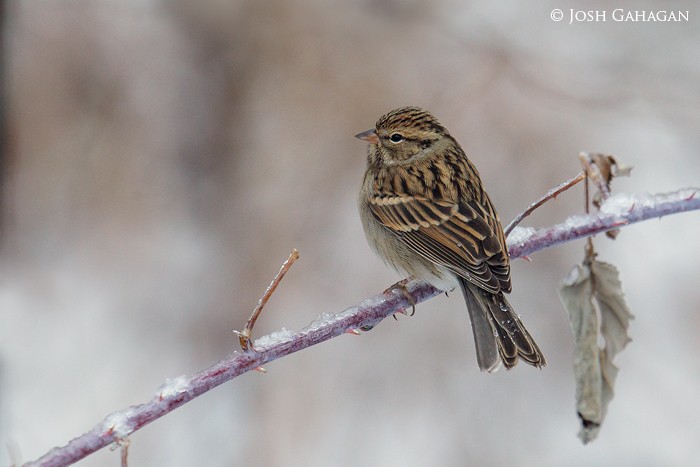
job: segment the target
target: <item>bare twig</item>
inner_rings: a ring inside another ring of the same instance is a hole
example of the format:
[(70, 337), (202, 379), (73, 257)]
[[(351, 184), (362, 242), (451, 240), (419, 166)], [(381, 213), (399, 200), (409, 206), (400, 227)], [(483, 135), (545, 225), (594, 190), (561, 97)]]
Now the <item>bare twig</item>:
[[(584, 153), (579, 154), (579, 158), (584, 169), (585, 179), (584, 202), (585, 212), (587, 215), (590, 214), (590, 183), (591, 185), (589, 166), (584, 154)], [(593, 252), (593, 245), (592, 236), (588, 236), (586, 239), (586, 246), (584, 247), (586, 252)]]
[(504, 230), (507, 237), (510, 233), (522, 220), (547, 201), (556, 197), (563, 192), (577, 184), (586, 177), (585, 172), (581, 172), (576, 176), (569, 180), (549, 190), (548, 192), (535, 202), (529, 205), (526, 210), (511, 221)]
[[(356, 329), (372, 327), (398, 310), (410, 306), (407, 294), (417, 304), (442, 293), (424, 282), (414, 280), (405, 284), (406, 294), (394, 289), (375, 296), (358, 305), (337, 314), (326, 313), (301, 331), (282, 330), (255, 340), (255, 348), (241, 353), (237, 352), (209, 368), (189, 377), (182, 376), (166, 382), (149, 402), (110, 414), (90, 431), (72, 440), (65, 446), (52, 449), (40, 459), (24, 465), (52, 467), (69, 465), (106, 446), (124, 439), (142, 427), (217, 386), (264, 364)], [(654, 195), (616, 195), (611, 197), (598, 213), (569, 218), (566, 222), (518, 236), (518, 242), (509, 245), (510, 257), (517, 258), (571, 240), (578, 239), (637, 222), (676, 213), (700, 209), (700, 189), (690, 188), (666, 194)]]
[(290, 253), (288, 258), (283, 264), (277, 274), (271, 282), (260, 299), (251, 316), (247, 322), (245, 327), (242, 332), (234, 330), (233, 332), (238, 336), (242, 350), (246, 351), (249, 350), (252, 331), (256, 321), (267, 302), (276, 289), (282, 279), (294, 263), (299, 257), (299, 252), (294, 248)]
[(128, 450), (130, 443), (130, 442), (129, 438), (127, 438), (123, 440), (118, 444), (121, 444), (121, 455), (120, 453), (121, 461), (121, 467), (128, 467)]

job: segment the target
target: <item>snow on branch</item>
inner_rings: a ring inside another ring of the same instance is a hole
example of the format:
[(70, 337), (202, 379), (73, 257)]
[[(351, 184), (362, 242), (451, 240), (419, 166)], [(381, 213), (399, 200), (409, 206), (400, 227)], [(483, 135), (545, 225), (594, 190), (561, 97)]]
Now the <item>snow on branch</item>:
[[(282, 357), (357, 329), (369, 329), (385, 318), (412, 305), (408, 299), (408, 293), (416, 304), (429, 299), (441, 293), (428, 284), (420, 281), (410, 281), (405, 284), (406, 294), (395, 288), (366, 300), (358, 305), (336, 314), (325, 313), (301, 331), (281, 330), (254, 340), (251, 348), (243, 352), (236, 352), (212, 366), (190, 377), (180, 376), (165, 382), (149, 402), (112, 413), (88, 432), (72, 440), (65, 446), (52, 449), (38, 460), (24, 464), (30, 466), (58, 467), (71, 464), (108, 445), (126, 443), (128, 436), (139, 429), (209, 390), (242, 374)], [(511, 258), (522, 257), (561, 243), (590, 236), (637, 222), (676, 213), (700, 209), (700, 188), (687, 188), (675, 192), (655, 195), (643, 194), (618, 194), (607, 199), (598, 213), (571, 217), (561, 224), (536, 230), (531, 228), (515, 228), (507, 239)]]

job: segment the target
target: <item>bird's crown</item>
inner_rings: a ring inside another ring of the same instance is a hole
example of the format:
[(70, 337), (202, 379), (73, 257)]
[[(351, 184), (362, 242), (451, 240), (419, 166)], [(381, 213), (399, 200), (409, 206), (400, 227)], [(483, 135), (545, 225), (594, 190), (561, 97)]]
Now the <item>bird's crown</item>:
[(377, 131), (385, 130), (389, 131), (397, 129), (405, 129), (416, 130), (420, 132), (432, 132), (440, 134), (447, 134), (447, 131), (432, 114), (418, 107), (403, 107), (394, 110), (384, 115), (377, 121), (376, 126)]

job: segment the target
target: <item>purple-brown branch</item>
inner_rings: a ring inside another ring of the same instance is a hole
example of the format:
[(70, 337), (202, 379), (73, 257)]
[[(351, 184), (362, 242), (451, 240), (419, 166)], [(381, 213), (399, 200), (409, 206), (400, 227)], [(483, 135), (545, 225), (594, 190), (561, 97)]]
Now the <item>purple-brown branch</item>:
[(601, 206), (601, 210), (594, 214), (569, 217), (564, 223), (545, 228), (530, 231), (523, 240), (509, 237), (508, 241), (510, 258), (515, 258), (527, 256), (535, 252), (561, 243), (594, 235), (652, 218), (658, 218), (672, 214), (700, 209), (700, 188), (688, 188), (673, 192), (655, 195), (643, 194), (634, 195), (624, 194), (613, 195)]
[[(188, 378), (183, 376), (165, 382), (151, 401), (109, 415), (90, 431), (72, 440), (65, 446), (52, 449), (39, 459), (24, 465), (52, 467), (69, 465), (110, 444), (124, 440), (135, 431), (200, 395), (246, 372), (277, 359), (359, 328), (370, 328), (397, 311), (412, 305), (401, 291), (393, 290), (373, 297), (338, 314), (324, 314), (304, 329), (298, 332), (282, 330), (255, 340), (255, 350), (236, 352), (213, 366)], [(521, 257), (564, 242), (586, 237), (644, 220), (676, 213), (700, 209), (700, 189), (690, 188), (666, 194), (652, 195), (614, 195), (602, 207), (599, 213), (569, 218), (564, 223), (540, 229), (517, 229), (509, 238), (509, 250), (511, 258)], [(406, 284), (406, 290), (417, 304), (441, 293), (425, 282), (411, 281)]]

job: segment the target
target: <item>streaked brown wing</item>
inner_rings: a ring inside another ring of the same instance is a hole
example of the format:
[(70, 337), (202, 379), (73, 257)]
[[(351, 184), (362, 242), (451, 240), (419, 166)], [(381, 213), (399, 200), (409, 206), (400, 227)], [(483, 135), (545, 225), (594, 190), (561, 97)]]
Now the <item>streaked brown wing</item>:
[(510, 282), (510, 269), (507, 254), (501, 245), (505, 245), (505, 241), (501, 242), (503, 234), (497, 219), (474, 202), (456, 203), (445, 201), (429, 201), (425, 198), (403, 195), (401, 196), (377, 196), (370, 198), (369, 203), (371, 210), (380, 222), (400, 237), (416, 252), (430, 261), (448, 268), (458, 275), (493, 293), (500, 291), (509, 292), (511, 287)]

